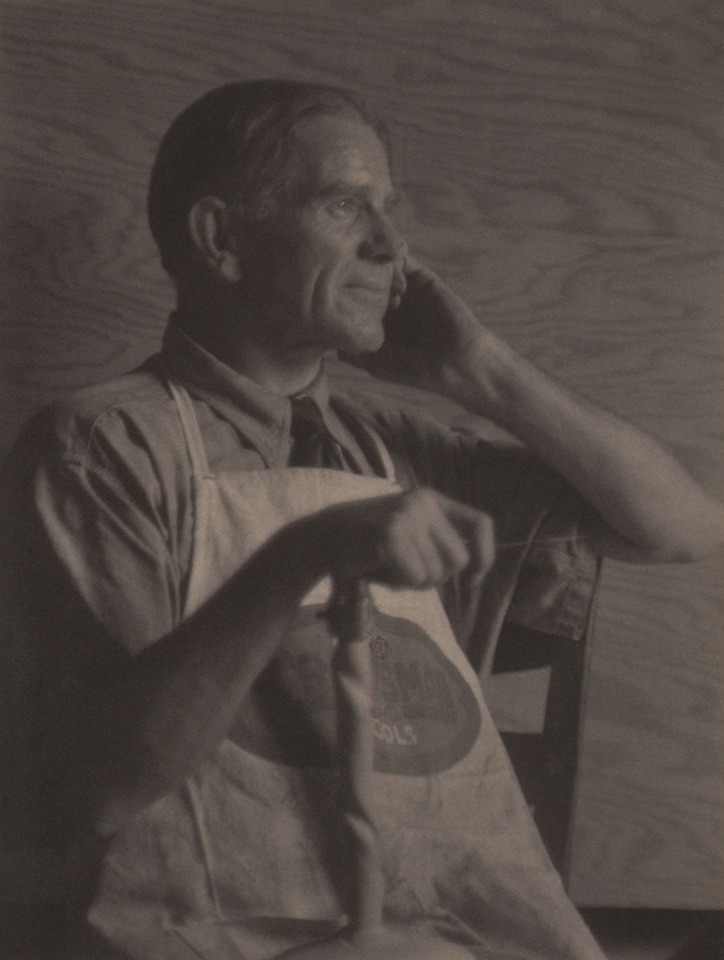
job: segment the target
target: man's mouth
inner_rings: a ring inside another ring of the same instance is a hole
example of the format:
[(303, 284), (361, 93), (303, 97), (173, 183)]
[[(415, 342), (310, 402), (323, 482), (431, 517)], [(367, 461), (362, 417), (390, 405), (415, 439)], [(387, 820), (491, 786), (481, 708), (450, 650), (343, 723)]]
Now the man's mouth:
[(353, 295), (372, 300), (388, 300), (390, 293), (390, 289), (389, 284), (381, 285), (355, 283), (346, 285), (346, 289), (350, 291)]
[(380, 293), (389, 294), (390, 288), (389, 282), (381, 284), (380, 283), (364, 282), (352, 282), (345, 285), (351, 289), (367, 291), (374, 293)]

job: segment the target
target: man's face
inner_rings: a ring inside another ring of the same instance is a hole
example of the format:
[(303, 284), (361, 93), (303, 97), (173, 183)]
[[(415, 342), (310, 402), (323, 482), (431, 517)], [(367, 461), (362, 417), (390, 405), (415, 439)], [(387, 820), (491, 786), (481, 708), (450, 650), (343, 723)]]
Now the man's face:
[(263, 340), (267, 349), (280, 353), (335, 350), (362, 352), (378, 350), (384, 339), (382, 320), (388, 306), (394, 277), (399, 282), (407, 246), (391, 220), (398, 198), (392, 186), (386, 151), (374, 131), (355, 117), (341, 114), (315, 116), (299, 123), (293, 135), (293, 153), (287, 164), (292, 200), (281, 200), (281, 208), (269, 218), (255, 225), (243, 285), (253, 308), (254, 335)]

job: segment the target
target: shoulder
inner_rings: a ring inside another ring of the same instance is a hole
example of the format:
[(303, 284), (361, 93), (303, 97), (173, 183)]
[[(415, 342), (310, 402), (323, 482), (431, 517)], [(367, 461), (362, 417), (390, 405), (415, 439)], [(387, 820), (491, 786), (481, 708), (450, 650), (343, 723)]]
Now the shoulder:
[(453, 432), (450, 426), (444, 419), (436, 418), (426, 413), (423, 403), (385, 401), (384, 397), (362, 392), (339, 389), (332, 392), (333, 401), (350, 416), (375, 429), (393, 444), (404, 443), (409, 439), (417, 439), (421, 441), (434, 438), (441, 442), (453, 440)]
[(334, 395), (335, 402), (366, 424), (376, 429), (389, 445), (405, 449), (413, 460), (432, 460), (436, 462), (443, 456), (458, 457), (469, 465), (478, 464), (496, 465), (503, 469), (519, 470), (526, 464), (540, 466), (540, 461), (515, 438), (491, 422), (469, 413), (441, 398), (424, 395), (420, 390), (403, 402), (380, 402), (380, 398), (359, 393), (350, 394), (343, 391)]
[(79, 466), (91, 466), (94, 460), (115, 449), (120, 455), (125, 448), (156, 448), (167, 444), (179, 430), (178, 417), (174, 402), (161, 378), (148, 366), (102, 383), (86, 387), (47, 406), (34, 417), (20, 435), (19, 445), (29, 450), (40, 449), (46, 455)]
[(45, 407), (26, 426), (11, 449), (2, 469), (3, 495), (17, 496), (22, 487), (36, 489), (38, 482), (59, 498), (73, 490), (80, 490), (85, 499), (116, 497), (141, 504), (158, 504), (173, 498), (188, 487), (190, 474), (186, 442), (176, 406), (164, 381), (151, 368), (145, 367), (105, 382), (84, 388)]
[(396, 462), (407, 463), (418, 484), (433, 487), (454, 498), (479, 507), (501, 518), (512, 512), (540, 516), (565, 489), (565, 483), (557, 472), (516, 439), (493, 423), (433, 397), (432, 410), (426, 408), (426, 397), (419, 390), (412, 399), (416, 402), (380, 402), (380, 397), (356, 393), (340, 393), (339, 399), (361, 419), (377, 431)]

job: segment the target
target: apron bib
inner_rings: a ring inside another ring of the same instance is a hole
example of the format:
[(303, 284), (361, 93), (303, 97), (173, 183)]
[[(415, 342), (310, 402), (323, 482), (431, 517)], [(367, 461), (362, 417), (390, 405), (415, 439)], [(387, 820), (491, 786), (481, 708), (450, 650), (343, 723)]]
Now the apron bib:
[[(330, 660), (334, 643), (322, 615), (332, 591), (329, 577), (307, 594), (276, 656), (255, 683), (225, 741), (203, 767), (180, 788), (146, 808), (112, 841), (90, 920), (109, 940), (139, 960), (201, 957), (208, 960), (266, 960), (292, 945), (330, 933), (345, 923), (343, 904), (348, 875), (336, 808), (335, 715)], [(374, 763), (375, 816), (386, 886), (385, 917), (466, 945), (476, 956), (507, 960), (540, 958), (600, 960), (601, 956), (550, 865), (481, 695), (477, 677), (456, 642), (436, 591), (391, 590), (373, 583)], [(332, 505), (399, 491), (388, 454), (375, 438), (387, 477), (363, 477), (336, 470), (291, 468), (211, 475), (190, 397), (183, 388), (169, 383), (178, 407), (193, 469), (195, 530), (184, 616), (208, 599), (262, 543), (289, 522)]]

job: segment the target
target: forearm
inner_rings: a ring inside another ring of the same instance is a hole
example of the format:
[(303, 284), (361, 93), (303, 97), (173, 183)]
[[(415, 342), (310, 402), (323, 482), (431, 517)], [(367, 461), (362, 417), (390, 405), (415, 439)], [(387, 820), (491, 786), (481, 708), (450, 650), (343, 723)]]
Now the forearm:
[(570, 481), (604, 521), (595, 532), (603, 552), (624, 559), (654, 562), (678, 561), (698, 558), (718, 549), (724, 540), (724, 511), (659, 444), (614, 416), (577, 399), (539, 371), (487, 330), (463, 352), (464, 360), (448, 367), (444, 377), (448, 392), (471, 409), (501, 424)]
[(226, 736), (240, 705), (258, 676), (274, 655), (305, 593), (323, 576), (332, 574), (339, 582), (367, 578), (395, 587), (432, 588), (463, 568), (474, 555), (481, 567), (492, 560), (492, 525), (477, 511), (430, 491), (421, 489), (337, 504), (289, 524), (264, 545), (210, 601), (174, 631), (128, 662), (112, 682), (96, 684), (94, 700), (76, 731), (58, 731), (58, 743), (71, 743), (70, 750), (62, 751), (61, 786), (65, 785), (65, 811), (79, 810), (76, 818), (105, 834), (113, 832), (142, 807), (168, 792), (194, 772)]
[(226, 736), (241, 703), (253, 683), (274, 654), (304, 594), (323, 573), (321, 555), (316, 558), (303, 533), (288, 528), (261, 548), (216, 595), (179, 627), (129, 661), (120, 675), (112, 678), (104, 689), (95, 690), (84, 721), (93, 738), (89, 741), (79, 730), (66, 776), (64, 802), (82, 811), (100, 833), (111, 833), (142, 808), (175, 787), (193, 773)]

